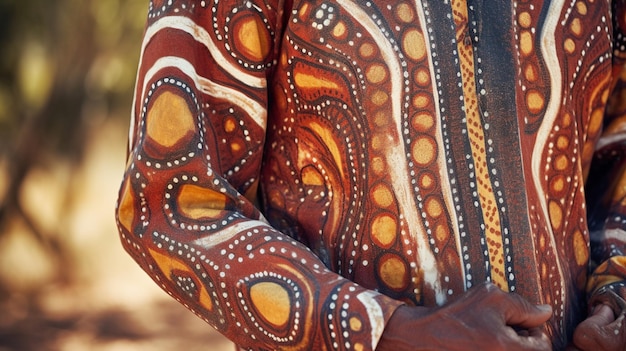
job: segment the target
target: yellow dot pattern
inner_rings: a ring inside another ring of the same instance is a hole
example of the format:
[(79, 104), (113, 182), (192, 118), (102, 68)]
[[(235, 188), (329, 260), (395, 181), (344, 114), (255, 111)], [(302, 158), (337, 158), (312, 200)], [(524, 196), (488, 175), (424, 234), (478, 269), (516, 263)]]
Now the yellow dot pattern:
[[(301, 2), (291, 9), (279, 9), (279, 1), (152, 2), (138, 79), (129, 157), (116, 214), (124, 247), (164, 290), (244, 349), (371, 350), (398, 303), (432, 306), (445, 303), (486, 278), (535, 302), (552, 303), (555, 315), (545, 326), (555, 345), (573, 330), (574, 312), (585, 309), (578, 301), (588, 280), (589, 242), (583, 186), (597, 142), (605, 124), (612, 64), (626, 58), (626, 36), (613, 38), (612, 25), (625, 26), (623, 9), (615, 22), (605, 2), (578, 0), (546, 3), (523, 1), (510, 2), (509, 28), (495, 35), (486, 16), (488, 3), (386, 1), (382, 0)], [(613, 259), (597, 270), (588, 287), (618, 282), (626, 262)], [(614, 197), (615, 213), (626, 213), (626, 177), (620, 177)], [(601, 251), (619, 255), (624, 242), (609, 232)], [(517, 130), (518, 144), (503, 154), (513, 155), (513, 162), (502, 156), (509, 132)], [(623, 130), (624, 117), (617, 117), (607, 129), (609, 135)], [(613, 228), (626, 228), (626, 219), (616, 214), (607, 224)], [(481, 48), (496, 44), (507, 53), (501, 58)], [(511, 64), (504, 75), (491, 65), (484, 62)], [(517, 105), (510, 109), (501, 106), (500, 94)], [(614, 106), (614, 115), (624, 115), (624, 103)], [(515, 91), (497, 91), (500, 82)], [(510, 115), (491, 116), (495, 112), (510, 111)]]
[(491, 266), (491, 281), (502, 289), (508, 292), (508, 281), (506, 277), (504, 250), (501, 228), (500, 218), (487, 164), (487, 159), (484, 130), (477, 102), (477, 93), (474, 72), (475, 72), (473, 48), (467, 44), (464, 39), (466, 34), (468, 18), (466, 1), (454, 0), (452, 2), (455, 23), (457, 27), (457, 46), (459, 54), (463, 87), (463, 99), (466, 117), (466, 122), (476, 177), (478, 191), (485, 229), (484, 228), (489, 255), (489, 262)]

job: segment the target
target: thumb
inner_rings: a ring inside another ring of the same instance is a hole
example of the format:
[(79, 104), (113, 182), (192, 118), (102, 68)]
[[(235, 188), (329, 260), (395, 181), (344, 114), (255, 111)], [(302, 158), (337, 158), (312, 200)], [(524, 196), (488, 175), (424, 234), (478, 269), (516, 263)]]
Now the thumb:
[(614, 314), (611, 308), (606, 305), (603, 304), (595, 306), (595, 307), (591, 316), (586, 320), (598, 326), (604, 326), (611, 323), (615, 320)]
[(510, 303), (505, 315), (507, 325), (525, 328), (533, 328), (543, 325), (552, 315), (552, 307), (546, 304), (540, 305), (535, 305), (529, 302), (517, 294), (509, 294)]
[[(620, 325), (616, 327), (618, 331), (616, 335), (614, 330), (606, 327), (615, 320), (612, 309), (608, 305), (600, 304), (595, 307), (592, 315), (579, 324), (574, 333), (573, 340), (576, 346), (583, 350), (610, 349), (618, 349), (618, 345), (624, 345), (624, 341), (618, 338)], [(609, 348), (614, 343), (616, 348)]]

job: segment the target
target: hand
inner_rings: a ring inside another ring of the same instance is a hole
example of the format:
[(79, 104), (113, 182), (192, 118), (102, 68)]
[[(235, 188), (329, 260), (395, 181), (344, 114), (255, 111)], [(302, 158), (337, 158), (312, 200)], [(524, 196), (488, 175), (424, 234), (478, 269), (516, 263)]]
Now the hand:
[(400, 306), (388, 321), (376, 351), (435, 350), (551, 350), (551, 344), (546, 335), (542, 332), (541, 327), (553, 314), (549, 305), (535, 306), (516, 294), (504, 292), (491, 283), (486, 283), (470, 290), (450, 304), (437, 308)]
[(626, 324), (624, 320), (626, 311), (622, 311), (617, 317), (612, 308), (605, 304), (601, 304), (596, 306), (590, 317), (583, 321), (576, 329), (574, 333), (574, 343), (577, 348), (583, 351), (626, 351)]

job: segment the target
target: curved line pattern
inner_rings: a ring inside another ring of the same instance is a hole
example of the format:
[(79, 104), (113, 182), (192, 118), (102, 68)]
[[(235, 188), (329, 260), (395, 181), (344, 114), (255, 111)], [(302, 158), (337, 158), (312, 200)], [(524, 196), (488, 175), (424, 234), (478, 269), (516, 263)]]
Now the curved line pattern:
[[(428, 238), (424, 231), (415, 200), (407, 190), (405, 185), (410, 183), (405, 147), (402, 142), (397, 142), (388, 150), (387, 161), (390, 169), (401, 169), (391, 173), (394, 190), (406, 219), (412, 235), (418, 243), (418, 259), (422, 263), (421, 268), (423, 269), (425, 282), (433, 287), (437, 292), (438, 300), (445, 296), (441, 290), (439, 280), (440, 274), (438, 270), (435, 258), (429, 249)], [(363, 11), (358, 4), (347, 0), (336, 1), (349, 11), (369, 31), (376, 43), (381, 49), (381, 53), (392, 75), (391, 84), (392, 114), (397, 130), (398, 140), (402, 140), (402, 109), (401, 105), (402, 87), (402, 70), (397, 58), (393, 56), (394, 49), (368, 14)]]

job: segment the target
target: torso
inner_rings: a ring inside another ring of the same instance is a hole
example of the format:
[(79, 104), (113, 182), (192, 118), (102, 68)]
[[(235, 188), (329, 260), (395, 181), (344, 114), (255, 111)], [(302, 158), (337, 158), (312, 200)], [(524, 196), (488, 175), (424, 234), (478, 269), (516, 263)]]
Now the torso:
[(588, 266), (588, 235), (583, 188), (586, 173), (601, 126), (609, 87), (612, 36), (610, 8), (606, 1), (498, 2), (435, 2), (343, 1), (295, 1), (284, 31), (281, 52), (275, 67), (262, 180), (266, 216), (276, 227), (306, 243), (329, 268), (363, 286), (415, 305), (440, 305), (474, 285), (489, 279), (505, 291), (517, 292), (535, 302), (552, 304), (556, 312), (548, 331), (563, 340), (584, 313), (584, 289)]

